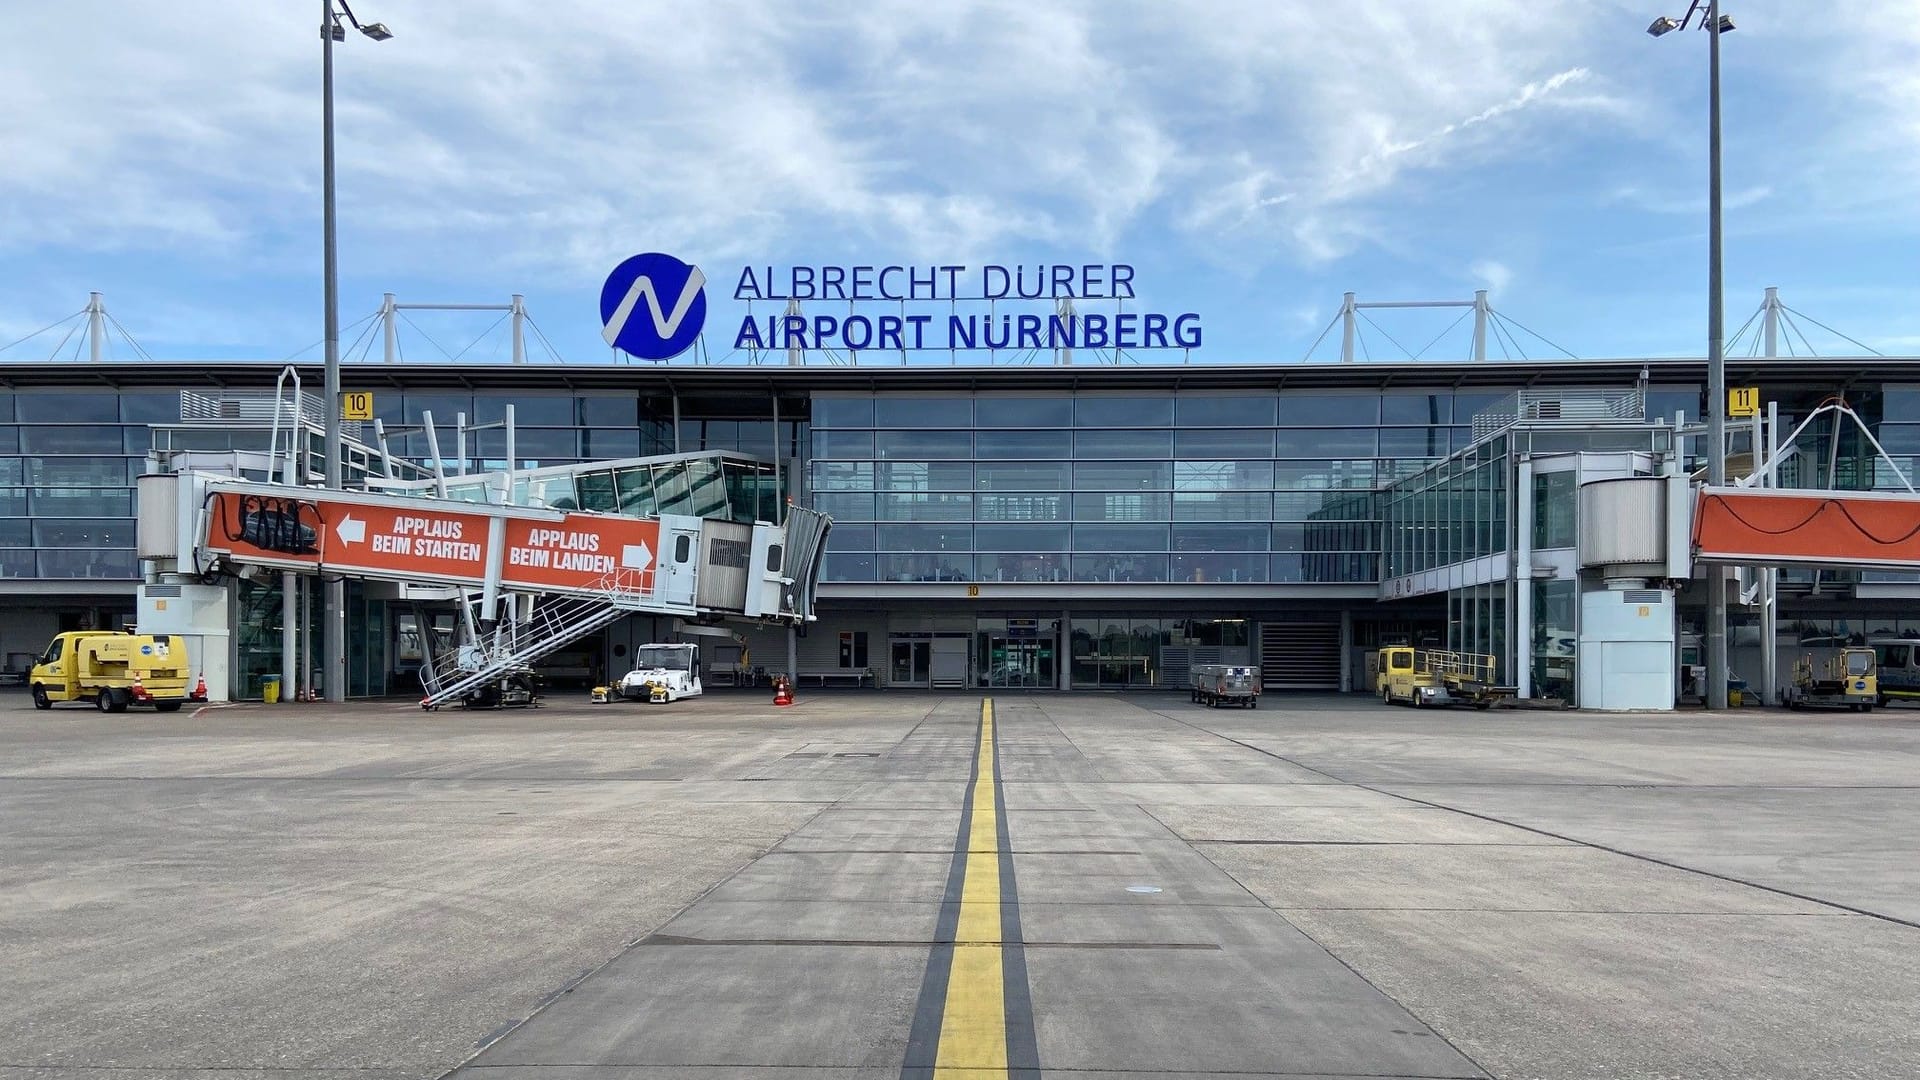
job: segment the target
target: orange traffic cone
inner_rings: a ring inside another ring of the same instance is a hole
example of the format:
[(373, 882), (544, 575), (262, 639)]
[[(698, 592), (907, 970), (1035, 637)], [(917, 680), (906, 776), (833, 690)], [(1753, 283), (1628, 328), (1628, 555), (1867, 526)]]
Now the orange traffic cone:
[(790, 706), (794, 703), (794, 699), (790, 683), (785, 677), (775, 679), (773, 703), (776, 706)]
[(192, 700), (204, 702), (207, 698), (207, 688), (204, 679), (204, 672), (200, 672), (197, 676), (196, 683), (191, 696)]
[(142, 677), (137, 671), (134, 675), (132, 684), (129, 691), (132, 698), (137, 701), (142, 701), (146, 700), (148, 695), (144, 687)]

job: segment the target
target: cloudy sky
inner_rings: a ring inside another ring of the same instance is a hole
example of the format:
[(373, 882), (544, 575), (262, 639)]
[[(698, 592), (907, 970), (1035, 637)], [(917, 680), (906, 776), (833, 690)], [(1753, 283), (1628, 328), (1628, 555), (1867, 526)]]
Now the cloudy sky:
[[(337, 50), (342, 316), (351, 325), (393, 291), (404, 301), (499, 302), (523, 292), (538, 327), (571, 362), (605, 361), (597, 310), (601, 280), (625, 255), (656, 249), (701, 265), (723, 294), (743, 264), (1128, 262), (1136, 267), (1144, 307), (1202, 314), (1207, 361), (1300, 360), (1351, 289), (1363, 300), (1463, 298), (1488, 287), (1496, 310), (1582, 356), (1699, 355), (1704, 350), (1706, 35), (1645, 36), (1660, 7), (1596, 0), (1353, 0), (1349, 3), (988, 0), (586, 2), (359, 0), (358, 15), (390, 24), (396, 37), (379, 45), (354, 35)], [(314, 4), (281, 0), (7, 2), (0, 20), (0, 345), (80, 309), (93, 288), (146, 349), (160, 357), (288, 356), (320, 338), (319, 45)], [(1884, 351), (1920, 353), (1920, 1), (1742, 0), (1724, 50), (1729, 333), (1775, 284), (1791, 307)], [(1460, 358), (1467, 340), (1448, 312), (1381, 312), (1363, 334), (1376, 359), (1441, 338), (1427, 358)], [(467, 360), (500, 354), (490, 317), (420, 314), (402, 333), (410, 360), (475, 344)], [(716, 358), (729, 352), (739, 311), (716, 295), (705, 344)], [(44, 359), (54, 344), (43, 336), (0, 357)], [(1803, 322), (1820, 351), (1842, 351), (1836, 339)]]

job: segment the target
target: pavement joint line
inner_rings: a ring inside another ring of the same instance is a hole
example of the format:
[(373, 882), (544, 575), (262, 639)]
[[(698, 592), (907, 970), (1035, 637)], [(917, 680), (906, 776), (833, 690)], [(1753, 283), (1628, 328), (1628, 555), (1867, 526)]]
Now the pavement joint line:
[(1189, 845), (1208, 844), (1239, 846), (1347, 846), (1467, 847), (1476, 848), (1483, 847), (1565, 848), (1579, 845), (1566, 842), (1549, 843), (1444, 841), (1394, 841), (1251, 839), (1184, 838)]
[(1070, 941), (1008, 941), (997, 937), (989, 940), (913, 939), (737, 938), (698, 938), (654, 933), (636, 944), (651, 947), (835, 947), (930, 948), (940, 946), (960, 948), (1003, 948), (1008, 945), (1018, 945), (1024, 948), (1107, 950), (1159, 950), (1222, 951), (1220, 944), (1209, 942)]
[[(1486, 1075), (1466, 1072), (1299, 1072), (1295, 1070), (1216, 1068), (1195, 1072), (1189, 1068), (1046, 1068), (1047, 1076), (1074, 1076), (1079, 1073), (1094, 1076), (1186, 1076), (1193, 1079), (1220, 1076), (1304, 1076), (1310, 1080), (1486, 1080)], [(474, 1065), (471, 1070), (491, 1070), (495, 1068), (580, 1068), (597, 1072), (614, 1068), (694, 1068), (703, 1072), (725, 1068), (731, 1072), (777, 1068), (790, 1072), (805, 1070), (832, 1070), (836, 1072), (876, 1072), (877, 1068), (858, 1065), (791, 1065), (758, 1061), (730, 1061), (716, 1065), (655, 1064), (642, 1061), (615, 1061), (590, 1065), (576, 1061), (544, 1061), (530, 1065)], [(992, 1068), (953, 1068), (955, 1076), (1004, 1076), (1006, 1072)], [(934, 1071), (929, 1068), (915, 1068), (902, 1075), (902, 1080), (929, 1080)]]
[[(1174, 841), (1182, 844), (1227, 877), (1238, 888), (1261, 907), (1281, 920), (1384, 999), (1394, 1003), (1435, 1037), (1439, 1039), (1484, 1076), (1493, 1077), (1495, 1073), (1418, 1013), (1407, 1003), (1388, 993), (1360, 970), (1292, 920), (1287, 918), (1283, 911), (1265, 900), (1230, 871), (1216, 863), (1193, 845), (1181, 838), (1178, 832), (1143, 805), (1137, 807), (1138, 811), (1161, 826)], [(1204, 732), (1198, 725), (1187, 725)]]
[[(1358, 782), (1340, 780), (1349, 786), (1432, 808), (1445, 810), (1465, 816), (1668, 868), (1799, 900), (1919, 930), (1920, 920), (1913, 920), (1681, 863), (1504, 819), (1494, 815), (1472, 811)], [(1260, 747), (1164, 713), (1156, 713), (1193, 729), (1286, 763), (1338, 780), (1337, 776)]]
[[(437, 1075), (443, 1080), (462, 1070), (492, 1046), (511, 1035), (591, 978), (639, 946), (640, 941), (628, 940), (599, 963), (575, 976), (539, 999), (525, 1017), (507, 1022), (478, 1040), (466, 1057)], [(760, 860), (756, 858), (745, 861), (731, 873), (711, 884), (660, 924), (666, 926), (717, 890), (730, 883)], [(797, 826), (794, 831), (808, 827), (834, 804), (827, 803)]]
[(1920, 791), (1920, 785), (1890, 784), (1857, 785), (1843, 784), (1709, 784), (1630, 782), (1536, 781), (1467, 781), (1383, 780), (1373, 783), (1410, 787), (1427, 787), (1574, 788), (1653, 790), (1815, 791), (1831, 790), (1850, 791)]
[[(951, 855), (951, 849), (899, 849), (853, 848), (838, 849), (824, 848), (775, 848), (765, 854), (789, 856), (858, 854)], [(1136, 849), (1014, 849), (1010, 853), (1016, 855), (1087, 856), (1136, 855), (1143, 853)], [(1567, 845), (1527, 845), (1545, 847)]]
[(1701, 917), (1854, 919), (1864, 917), (1854, 913), (1838, 911), (1804, 912), (1766, 911), (1675, 911), (1651, 909), (1581, 909), (1493, 907), (1416, 907), (1285, 905), (1274, 909), (1278, 911), (1349, 911), (1492, 914), (1551, 914), (1642, 917), (1646, 916)]

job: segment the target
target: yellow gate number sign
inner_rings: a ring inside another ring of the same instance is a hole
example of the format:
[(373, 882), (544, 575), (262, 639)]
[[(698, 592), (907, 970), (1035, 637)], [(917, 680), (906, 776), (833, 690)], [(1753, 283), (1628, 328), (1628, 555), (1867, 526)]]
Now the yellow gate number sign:
[(373, 395), (369, 392), (346, 392), (341, 394), (341, 419), (346, 420), (364, 421), (373, 419)]
[(1729, 389), (1728, 416), (1733, 417), (1750, 417), (1758, 415), (1760, 406), (1759, 387), (1736, 387)]

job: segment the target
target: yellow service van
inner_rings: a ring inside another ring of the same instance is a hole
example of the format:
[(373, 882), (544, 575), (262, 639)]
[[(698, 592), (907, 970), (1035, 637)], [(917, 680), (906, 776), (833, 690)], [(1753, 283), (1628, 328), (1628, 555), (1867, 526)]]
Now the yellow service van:
[(79, 631), (57, 634), (31, 671), (28, 680), (35, 709), (49, 709), (57, 702), (89, 701), (101, 712), (124, 712), (132, 705), (150, 706), (161, 712), (175, 712), (188, 702), (203, 702), (206, 697), (204, 687), (192, 677), (185, 639), (178, 636), (141, 634), (116, 631)]

